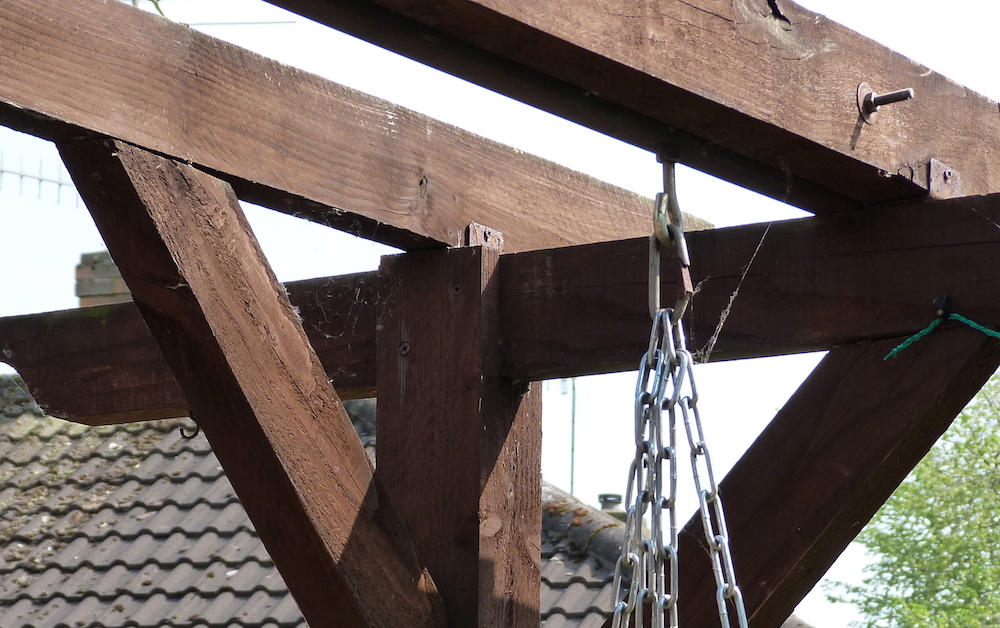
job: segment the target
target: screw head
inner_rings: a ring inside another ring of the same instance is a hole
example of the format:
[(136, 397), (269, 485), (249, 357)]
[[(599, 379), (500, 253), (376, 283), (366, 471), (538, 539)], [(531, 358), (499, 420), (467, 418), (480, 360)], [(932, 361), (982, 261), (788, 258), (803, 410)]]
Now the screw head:
[(411, 350), (411, 345), (407, 342), (402, 342), (399, 346), (399, 351), (400, 355), (405, 356), (409, 354)]
[(457, 282), (452, 282), (450, 285), (450, 293), (454, 296), (458, 296), (462, 294), (463, 288), (461, 284)]

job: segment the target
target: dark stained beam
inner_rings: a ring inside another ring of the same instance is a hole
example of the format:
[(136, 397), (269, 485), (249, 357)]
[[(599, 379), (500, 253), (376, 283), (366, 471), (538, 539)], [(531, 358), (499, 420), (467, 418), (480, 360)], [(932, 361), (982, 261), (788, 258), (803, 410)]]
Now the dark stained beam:
[[(406, 249), (458, 244), (468, 223), (476, 222), (503, 231), (509, 251), (640, 236), (648, 229), (650, 205), (641, 197), (545, 161), (260, 56), (116, 1), (82, 0), (64, 5), (43, 0), (9, 0), (0, 4), (0, 123), (56, 142), (96, 134), (114, 137), (196, 166), (229, 181), (242, 199)], [(564, 207), (573, 207), (574, 221), (563, 220)]]
[[(815, 213), (917, 197), (942, 186), (943, 179), (929, 180), (929, 164), (933, 158), (959, 173), (964, 194), (1000, 192), (1000, 123), (996, 102), (973, 92), (883, 46), (786, 0), (692, 0), (681, 2), (609, 2), (597, 0), (269, 0), (278, 5), (479, 84), (650, 150), (667, 150), (686, 164)], [(881, 93), (907, 87), (915, 89), (916, 100), (884, 107), (874, 125), (865, 123), (858, 112), (857, 89), (863, 81)]]
[(269, 552), (310, 626), (353, 627), (445, 626), (444, 610), (430, 577), (422, 567), (386, 495), (375, 480), (373, 467), (280, 285), (275, 278), (229, 185), (188, 165), (163, 158), (115, 140), (90, 140), (59, 145), (60, 151), (151, 332)]
[[(28, 380), (35, 399), (50, 415), (91, 425), (100, 425), (188, 416), (188, 403), (135, 305), (128, 303), (29, 315), (0, 318), (0, 344), (9, 355), (0, 358), (15, 367)], [(376, 272), (294, 282), (285, 285), (289, 299), (301, 317), (306, 334), (342, 400), (375, 396), (375, 364), (372, 356), (375, 348), (374, 304), (376, 299)]]
[(538, 533), (540, 526), (541, 385), (502, 379), (497, 370), (497, 309), (499, 293), (494, 278), (500, 257), (498, 250), (477, 247), (412, 253), (384, 258), (380, 271), (380, 297), (378, 309), (378, 475), (411, 534), (418, 553), (433, 577), (448, 610), (449, 625), (488, 628), (521, 628), (538, 624), (540, 583)]
[[(738, 359), (827, 349), (864, 340), (907, 336), (926, 326), (934, 316), (933, 298), (947, 294), (955, 310), (985, 325), (1000, 328), (1000, 311), (996, 306), (995, 291), (1000, 271), (995, 261), (1000, 247), (1000, 200), (1000, 194), (885, 207), (876, 212), (860, 212), (691, 233), (686, 235), (692, 259), (692, 278), (698, 289), (688, 313), (689, 346), (696, 352), (706, 350), (724, 312), (729, 312), (710, 357), (714, 360)], [(539, 379), (635, 369), (648, 343), (649, 317), (647, 310), (647, 242), (641, 239), (505, 255), (501, 265), (501, 326), (503, 370)], [(678, 290), (670, 281), (677, 276), (675, 268), (664, 263), (664, 302), (669, 303)]]
[[(934, 315), (933, 299), (948, 294), (956, 311), (984, 324), (1000, 328), (994, 293), (1000, 282), (1000, 227), (1000, 195), (901, 205), (870, 212), (689, 233), (695, 281), (701, 286), (689, 312), (690, 347), (705, 350), (731, 298), (739, 288), (709, 359), (725, 360), (827, 349), (864, 340), (903, 337), (922, 329)], [(530, 380), (634, 369), (648, 341), (649, 320), (646, 308), (646, 240), (639, 239), (501, 256), (499, 264), (501, 372), (509, 377)], [(186, 414), (181, 392), (164, 377), (165, 367), (153, 365), (158, 351), (135, 310), (127, 316), (121, 310), (132, 306), (113, 307), (0, 319), (0, 345), (43, 405), (58, 416), (95, 424)], [(289, 299), (300, 309), (307, 334), (338, 391), (350, 398), (375, 394), (375, 274), (289, 283)], [(665, 265), (663, 290), (668, 300), (673, 293), (673, 272)]]
[[(977, 331), (960, 325), (938, 330), (886, 363), (882, 357), (897, 344), (895, 340), (861, 344), (834, 350), (827, 355), (721, 483), (738, 581), (743, 591), (752, 628), (778, 628), (979, 389), (1000, 365), (1000, 344)], [(718, 625), (714, 579), (708, 559), (700, 519), (694, 518), (682, 529), (679, 550), (681, 570), (681, 624), (697, 628)]]

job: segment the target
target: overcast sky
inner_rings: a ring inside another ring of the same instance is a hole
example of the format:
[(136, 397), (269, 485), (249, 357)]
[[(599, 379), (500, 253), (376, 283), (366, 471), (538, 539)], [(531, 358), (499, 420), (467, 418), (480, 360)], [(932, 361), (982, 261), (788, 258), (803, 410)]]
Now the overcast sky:
[[(652, 197), (661, 185), (660, 167), (650, 154), (321, 27), (256, 0), (161, 0), (167, 16), (256, 51), (643, 194)], [(69, 187), (55, 182), (65, 175), (51, 146), (0, 131), (0, 231), (3, 235), (0, 316), (74, 307), (73, 269), (81, 253), (104, 248), (91, 220)], [(948, 4), (926, 0), (812, 0), (802, 3), (994, 99), (1000, 94), (1000, 77), (993, 67), (993, 32), (1000, 21), (1000, 2), (951, 0)], [(700, 366), (696, 371), (709, 444), (720, 476), (734, 463), (821, 356), (809, 355)], [(576, 474), (572, 482), (579, 497), (594, 504), (599, 492), (624, 492), (628, 462), (632, 456), (631, 416), (634, 374), (618, 374), (594, 378), (581, 378), (576, 384)], [(288, 280), (375, 269), (380, 255), (393, 251), (380, 245), (350, 240), (325, 228), (259, 208), (246, 209), (279, 279)], [(679, 175), (681, 207), (720, 226), (794, 218), (802, 212), (684, 168)], [(543, 470), (547, 480), (568, 489), (572, 388), (557, 381), (546, 386), (545, 402)], [(851, 611), (827, 605), (815, 594), (799, 613), (820, 628), (846, 626)], [(838, 577), (857, 579), (860, 552), (855, 548), (841, 564)], [(693, 487), (689, 490), (686, 506), (693, 507)], [(235, 25), (231, 22), (270, 22)]]

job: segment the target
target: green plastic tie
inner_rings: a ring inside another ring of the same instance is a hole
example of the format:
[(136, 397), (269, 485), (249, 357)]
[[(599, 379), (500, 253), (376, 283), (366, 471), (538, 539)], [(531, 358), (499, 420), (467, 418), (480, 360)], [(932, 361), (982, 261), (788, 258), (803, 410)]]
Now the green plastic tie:
[(927, 327), (913, 335), (891, 350), (882, 360), (886, 361), (896, 356), (900, 352), (930, 333), (944, 320), (944, 317), (939, 317), (930, 323)]
[(888, 353), (882, 360), (886, 361), (896, 356), (900, 352), (930, 333), (941, 323), (946, 320), (953, 319), (994, 338), (1000, 339), (1000, 332), (986, 327), (967, 318), (961, 315), (953, 313), (945, 313), (940, 317), (931, 322), (927, 327), (908, 338)]

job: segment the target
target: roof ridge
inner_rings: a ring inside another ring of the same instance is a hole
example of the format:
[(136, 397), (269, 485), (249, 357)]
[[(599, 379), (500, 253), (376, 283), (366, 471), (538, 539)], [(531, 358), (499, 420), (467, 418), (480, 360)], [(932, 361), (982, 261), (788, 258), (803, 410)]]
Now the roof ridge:
[(614, 566), (620, 556), (625, 527), (623, 523), (608, 513), (584, 503), (577, 498), (543, 481), (541, 494), (542, 520), (542, 529), (548, 531), (555, 541), (567, 540), (570, 551), (593, 557), (605, 564)]

